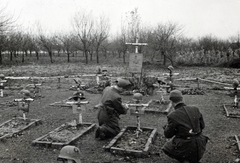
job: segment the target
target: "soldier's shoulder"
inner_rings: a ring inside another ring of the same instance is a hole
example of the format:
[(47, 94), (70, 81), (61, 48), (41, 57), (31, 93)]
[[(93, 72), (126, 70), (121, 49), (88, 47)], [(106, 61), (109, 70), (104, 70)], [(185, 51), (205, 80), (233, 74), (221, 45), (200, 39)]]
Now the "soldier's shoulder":
[(198, 109), (198, 107), (194, 105), (188, 105), (186, 106), (185, 107), (185, 108), (194, 109)]

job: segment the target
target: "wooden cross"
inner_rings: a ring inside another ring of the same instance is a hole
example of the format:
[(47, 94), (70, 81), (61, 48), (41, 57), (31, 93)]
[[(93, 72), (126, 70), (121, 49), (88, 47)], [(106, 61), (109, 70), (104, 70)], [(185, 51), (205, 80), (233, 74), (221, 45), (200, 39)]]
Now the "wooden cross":
[[(141, 56), (138, 56), (141, 58), (141, 62), (143, 62), (143, 55), (138, 54), (138, 46), (140, 46), (149, 45), (146, 43), (139, 43), (138, 40), (138, 35), (137, 33), (136, 42), (134, 43), (126, 43), (126, 45), (131, 45), (135, 46), (135, 53)], [(134, 72), (137, 73), (135, 72), (139, 72), (141, 73), (140, 78), (139, 86), (141, 85), (142, 75), (142, 63), (139, 64), (139, 63), (136, 65), (132, 65), (133, 63), (132, 64), (130, 60), (129, 65), (130, 68), (130, 64), (131, 65), (136, 67), (132, 69), (132, 76), (134, 76)]]
[(4, 85), (3, 83), (7, 82), (7, 80), (4, 80), (0, 79), (0, 97), (3, 97), (3, 93)]
[[(71, 104), (72, 106), (73, 114), (79, 114), (79, 124), (82, 124), (83, 123), (82, 116), (82, 111), (86, 110), (86, 105), (87, 104), (90, 102), (86, 101), (80, 101), (80, 99), (77, 100), (79, 101), (70, 102), (66, 102), (67, 104)], [(84, 108), (81, 108), (81, 105), (84, 104), (85, 106)], [(75, 122), (77, 123), (76, 120)]]
[(138, 53), (138, 46), (144, 46), (149, 44), (145, 43), (139, 43), (138, 41), (138, 37), (136, 37), (136, 43), (126, 43), (126, 45), (131, 45), (135, 46), (135, 53)]
[(26, 113), (30, 112), (29, 111), (29, 107), (30, 103), (31, 102), (35, 100), (31, 98), (23, 98), (21, 99), (14, 99), (14, 102), (18, 102), (18, 110), (24, 111), (23, 112), (23, 120), (26, 120)]
[(148, 107), (152, 101), (151, 99), (147, 104), (144, 104), (140, 103), (140, 100), (136, 100), (136, 103), (134, 104), (129, 104), (128, 102), (127, 106), (130, 107), (136, 107), (136, 109), (130, 109), (130, 115), (136, 115), (137, 121), (136, 137), (138, 138), (139, 137), (139, 133), (143, 131), (142, 130), (140, 124), (140, 115), (143, 115), (145, 111), (146, 107)]

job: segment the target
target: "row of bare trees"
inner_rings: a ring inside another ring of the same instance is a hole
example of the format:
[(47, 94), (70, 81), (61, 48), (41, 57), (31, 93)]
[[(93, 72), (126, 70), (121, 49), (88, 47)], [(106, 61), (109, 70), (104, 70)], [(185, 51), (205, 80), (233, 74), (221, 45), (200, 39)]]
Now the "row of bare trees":
[(233, 37), (231, 41), (227, 40), (221, 40), (210, 35), (199, 38), (196, 40), (184, 37), (183, 34), (183, 27), (175, 23), (159, 23), (155, 26), (151, 27), (143, 26), (139, 15), (137, 9), (136, 9), (126, 14), (126, 18), (122, 20), (120, 32), (110, 38), (110, 21), (104, 14), (96, 17), (90, 12), (79, 12), (74, 15), (72, 25), (73, 29), (67, 33), (61, 33), (47, 34), (39, 27), (36, 34), (30, 31), (25, 32), (14, 29), (14, 22), (11, 18), (7, 17), (1, 9), (0, 14), (0, 64), (4, 64), (3, 54), (12, 61), (14, 57), (21, 57), (21, 61), (25, 62), (25, 56), (32, 56), (33, 52), (38, 61), (41, 56), (41, 51), (47, 52), (51, 63), (54, 63), (53, 53), (58, 52), (66, 53), (67, 62), (70, 62), (70, 56), (78, 51), (82, 52), (85, 58), (85, 62), (87, 63), (95, 57), (96, 62), (100, 64), (100, 55), (107, 57), (106, 53), (110, 52), (114, 55), (122, 57), (124, 63), (126, 63), (126, 54), (129, 52), (134, 52), (134, 47), (126, 45), (126, 42), (134, 42), (138, 39), (139, 42), (148, 43), (148, 46), (139, 46), (139, 52), (150, 58), (150, 62), (154, 62), (156, 58), (161, 57), (163, 66), (167, 64), (167, 61), (174, 65), (179, 62), (184, 62), (193, 63), (191, 60), (195, 58), (194, 62), (198, 62), (197, 57), (204, 58), (200, 60), (202, 62), (206, 60), (205, 64), (211, 64), (219, 57), (226, 56), (226, 62), (230, 61), (231, 56), (240, 57), (239, 40)]

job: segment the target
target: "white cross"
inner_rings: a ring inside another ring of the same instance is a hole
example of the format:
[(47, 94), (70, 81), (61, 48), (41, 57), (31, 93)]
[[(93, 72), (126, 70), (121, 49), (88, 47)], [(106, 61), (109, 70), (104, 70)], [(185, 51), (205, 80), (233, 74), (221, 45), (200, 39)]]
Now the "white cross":
[(3, 83), (7, 82), (7, 80), (1, 80), (0, 78), (0, 97), (3, 97), (3, 91), (4, 87)]
[(146, 43), (140, 43), (138, 42), (138, 38), (136, 38), (136, 43), (126, 43), (126, 45), (131, 45), (135, 46), (135, 53), (138, 53), (138, 46), (140, 46), (149, 45)]

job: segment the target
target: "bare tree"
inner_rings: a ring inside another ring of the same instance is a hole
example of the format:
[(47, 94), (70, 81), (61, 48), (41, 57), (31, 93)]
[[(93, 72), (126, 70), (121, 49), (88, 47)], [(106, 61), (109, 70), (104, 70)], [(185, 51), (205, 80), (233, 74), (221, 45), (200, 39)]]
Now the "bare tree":
[(37, 60), (39, 60), (39, 55), (40, 47), (38, 37), (35, 35), (30, 35), (29, 45), (29, 49), (31, 52), (34, 51), (36, 55)]
[(23, 34), (20, 36), (22, 36), (21, 47), (20, 48), (23, 53), (22, 54), (22, 61), (23, 63), (25, 59), (24, 58), (24, 53), (26, 57), (28, 55), (28, 51), (30, 50), (31, 39), (29, 33), (24, 33), (26, 34), (21, 33)]
[(70, 54), (74, 53), (73, 52), (73, 46), (74, 46), (73, 44), (74, 40), (73, 42), (74, 38), (73, 35), (69, 33), (70, 34), (65, 34), (61, 36), (58, 37), (58, 38), (61, 42), (62, 43), (62, 47), (63, 51), (65, 51), (67, 54), (67, 61), (70, 62)]
[(154, 42), (152, 48), (155, 48), (153, 49), (160, 52), (160, 53), (163, 57), (163, 65), (166, 65), (166, 59), (170, 59), (169, 60), (173, 66), (175, 51), (176, 53), (177, 38), (180, 37), (182, 28), (178, 24), (172, 23), (168, 23), (166, 24), (159, 24), (153, 32), (152, 35)]
[(8, 16), (4, 13), (4, 9), (6, 8), (2, 8), (1, 10), (0, 8), (0, 64), (4, 63), (3, 62), (2, 52), (5, 50), (7, 50), (6, 48), (8, 33), (12, 30), (14, 22), (12, 17)]
[(104, 40), (102, 43), (100, 48), (101, 50), (104, 54), (105, 60), (107, 58), (108, 50), (108, 49), (110, 45), (109, 41), (108, 40)]
[(43, 49), (47, 51), (49, 55), (50, 59), (50, 62), (53, 63), (53, 54), (54, 44), (53, 42), (55, 41), (53, 41), (55, 38), (51, 36), (46, 36), (42, 34), (40, 34), (39, 37), (39, 42)]
[(137, 9), (136, 9), (133, 11), (127, 12), (124, 19), (121, 20), (121, 30), (120, 34), (117, 35), (116, 41), (118, 41), (118, 43), (116, 43), (117, 47), (117, 51), (119, 55), (119, 57), (122, 52), (123, 54), (123, 62), (126, 63), (126, 54), (128, 50), (129, 49), (127, 48), (132, 49), (132, 47), (129, 48), (126, 44), (128, 42), (135, 42), (136, 38), (138, 37), (137, 35), (139, 31), (139, 16), (137, 13)]
[(117, 46), (117, 51), (120, 57), (121, 52), (123, 55), (123, 61), (125, 65), (126, 62), (126, 55), (128, 47), (126, 44), (127, 40), (127, 34), (124, 32), (127, 32), (123, 29), (125, 28), (122, 28), (122, 31), (120, 35), (118, 35), (117, 40), (118, 41)]
[(73, 24), (74, 30), (77, 34), (77, 35), (81, 42), (83, 47), (82, 48), (85, 56), (86, 62), (87, 65), (88, 63), (88, 54), (90, 50), (90, 47), (92, 43), (93, 39), (94, 21), (91, 13), (76, 13), (75, 15)]
[(107, 18), (103, 15), (101, 16), (97, 20), (95, 24), (94, 41), (95, 48), (96, 52), (96, 58), (98, 64), (99, 62), (99, 49), (104, 40), (106, 40), (109, 36), (109, 32), (110, 28), (109, 19)]
[(13, 55), (14, 55), (16, 59), (17, 55), (17, 51), (19, 51), (21, 47), (22, 40), (23, 38), (21, 32), (11, 32), (10, 34), (9, 32), (7, 46), (7, 50), (10, 51), (10, 61), (14, 60), (13, 59)]

